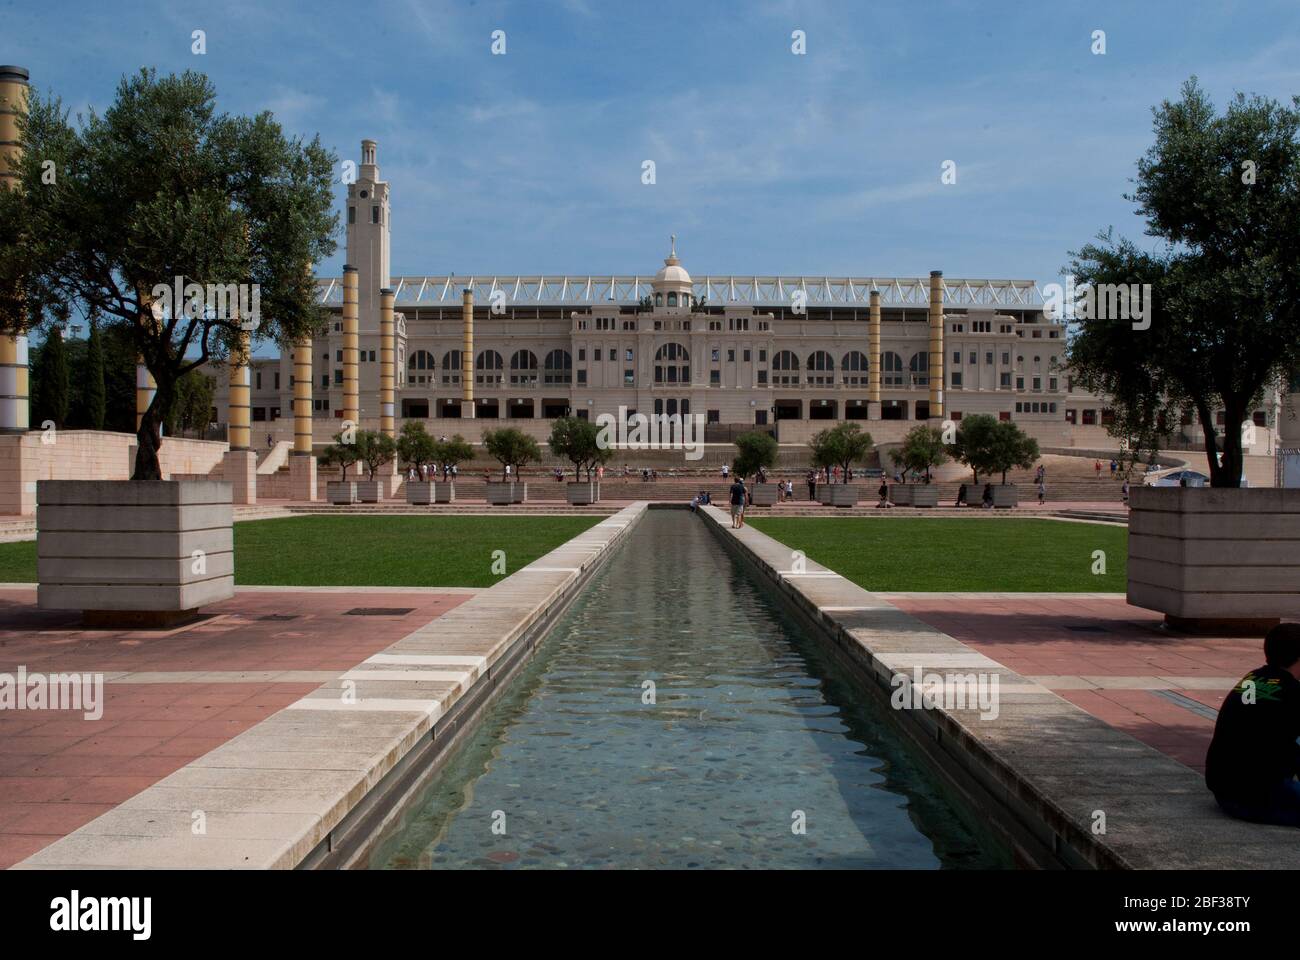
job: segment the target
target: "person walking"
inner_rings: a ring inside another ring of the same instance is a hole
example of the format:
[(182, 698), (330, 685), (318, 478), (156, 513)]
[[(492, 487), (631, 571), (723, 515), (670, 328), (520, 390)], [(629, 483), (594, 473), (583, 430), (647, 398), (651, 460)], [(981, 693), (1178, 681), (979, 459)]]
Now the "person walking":
[(1112, 480), (1116, 477), (1118, 469), (1118, 464), (1116, 460), (1112, 458), (1109, 465), (1110, 473)]
[(1121, 491), (1122, 501), (1126, 506), (1129, 501), (1129, 482), (1127, 478), (1122, 482)]
[(961, 483), (958, 489), (954, 506), (957, 507), (970, 504), (967, 503), (967, 484)]
[(743, 522), (747, 491), (742, 478), (738, 474), (729, 489), (730, 509), (733, 529), (738, 529), (743, 526)]
[(1101, 463), (1099, 459), (1096, 459), (1094, 465), (1096, 479), (1100, 480), (1101, 472)]
[(1037, 485), (1037, 496), (1039, 505), (1043, 505), (1045, 501), (1045, 483), (1041, 478)]

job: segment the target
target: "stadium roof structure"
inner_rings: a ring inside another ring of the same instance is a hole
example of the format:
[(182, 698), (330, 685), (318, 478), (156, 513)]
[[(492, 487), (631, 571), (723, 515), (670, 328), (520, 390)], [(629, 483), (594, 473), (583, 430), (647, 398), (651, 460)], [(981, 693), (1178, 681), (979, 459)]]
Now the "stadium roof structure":
[[(491, 302), (500, 290), (508, 306), (563, 306), (634, 305), (652, 291), (653, 276), (583, 275), (467, 275), (393, 277), (390, 284), (398, 307), (460, 306), (461, 290), (473, 289), (476, 302)], [(929, 301), (929, 278), (764, 276), (731, 276), (694, 277), (694, 295), (712, 305), (782, 306), (791, 303), (797, 291), (804, 291), (807, 306), (867, 306), (871, 289), (879, 289), (883, 306), (927, 308)], [(954, 307), (1037, 309), (1043, 306), (1043, 295), (1033, 280), (943, 279), (944, 305)], [(342, 278), (317, 278), (317, 286), (322, 304), (342, 306)]]

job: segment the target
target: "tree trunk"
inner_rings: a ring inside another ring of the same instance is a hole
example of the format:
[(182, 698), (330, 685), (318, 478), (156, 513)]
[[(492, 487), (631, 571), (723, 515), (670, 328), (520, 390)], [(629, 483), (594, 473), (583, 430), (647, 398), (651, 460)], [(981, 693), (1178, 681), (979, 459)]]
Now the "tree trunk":
[(154, 396), (141, 421), (137, 434), (137, 450), (132, 479), (136, 481), (147, 481), (162, 480), (159, 454), (161, 443), (161, 428), (163, 412), (169, 407), (175, 383), (162, 381), (155, 376), (156, 386)]
[(1241, 486), (1241, 479), (1244, 469), (1244, 459), (1242, 447), (1242, 426), (1246, 419), (1245, 407), (1226, 401), (1221, 473), (1221, 478), (1212, 477), (1211, 485), (1236, 488)]

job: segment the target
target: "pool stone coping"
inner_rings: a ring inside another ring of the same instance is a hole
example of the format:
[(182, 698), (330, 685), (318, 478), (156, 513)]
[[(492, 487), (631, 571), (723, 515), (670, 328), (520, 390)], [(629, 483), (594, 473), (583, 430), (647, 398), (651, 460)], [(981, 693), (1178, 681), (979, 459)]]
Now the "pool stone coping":
[[(896, 673), (974, 671), (998, 675), (1000, 709), (996, 719), (982, 719), (978, 710), (933, 708), (896, 710), (900, 727), (923, 752), (964, 804), (980, 817), (1021, 866), (1052, 868), (1147, 869), (1294, 869), (1300, 865), (1300, 832), (1293, 828), (1245, 823), (1222, 814), (1199, 773), (1102, 721), (1044, 687), (927, 624), (820, 564), (804, 558), (796, 570), (792, 548), (752, 528), (732, 529), (729, 515), (714, 506), (699, 511), (705, 522), (729, 548), (748, 562), (878, 696), (888, 699)], [(1094, 833), (1095, 810), (1105, 813), (1105, 833)]]
[[(644, 514), (649, 504), (639, 501), (604, 519), (506, 578), (431, 621), (307, 695), (15, 865), (12, 869), (276, 869), (362, 865), (382, 834), (399, 818), (405, 801), (418, 792), (527, 659), (535, 645)], [(195, 834), (200, 811), (205, 833)]]

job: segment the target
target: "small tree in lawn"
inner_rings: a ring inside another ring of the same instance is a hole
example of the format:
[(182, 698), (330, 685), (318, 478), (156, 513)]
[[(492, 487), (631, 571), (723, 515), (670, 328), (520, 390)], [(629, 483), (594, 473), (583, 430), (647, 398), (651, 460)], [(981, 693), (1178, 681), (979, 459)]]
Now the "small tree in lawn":
[[(159, 480), (160, 429), (182, 376), (210, 361), (242, 356), (245, 338), (292, 343), (320, 327), (325, 318), (308, 265), (326, 260), (335, 250), (334, 156), (319, 143), (286, 136), (269, 112), (248, 118), (217, 113), (213, 84), (200, 72), (160, 78), (151, 69), (122, 79), (113, 102), (102, 115), (92, 110), (74, 126), (60, 101), (33, 89), (18, 123), (23, 155), (12, 171), (15, 189), (0, 189), (0, 333), (19, 335), (30, 327), (24, 304), (68, 304), (98, 315), (104, 326), (123, 328), (157, 384), (154, 397), (139, 426), (133, 480)], [(163, 310), (164, 292), (180, 284), (182, 297)], [(233, 294), (247, 309), (228, 309)]]
[(354, 445), (357, 455), (357, 460), (365, 466), (370, 480), (374, 481), (380, 468), (394, 460), (398, 451), (397, 440), (378, 431), (358, 430), (355, 436)]
[(421, 479), (426, 476), (424, 467), (437, 461), (438, 442), (428, 434), (423, 423), (412, 419), (404, 424), (397, 442), (397, 453), (402, 461), (415, 468)]
[(978, 485), (980, 473), (990, 474), (994, 471), (990, 456), (990, 452), (995, 443), (994, 436), (997, 430), (999, 421), (995, 417), (985, 414), (974, 414), (963, 418), (956, 432), (954, 450), (955, 457), (972, 469), (973, 477), (972, 484)]
[(565, 417), (556, 420), (553, 426), (548, 445), (553, 455), (567, 459), (575, 466), (575, 482), (580, 481), (582, 469), (586, 468), (589, 481), (592, 470), (602, 451), (598, 440), (600, 431), (594, 423), (577, 417)]
[(454, 467), (473, 458), (475, 454), (474, 447), (461, 435), (457, 434), (447, 440), (437, 441), (435, 445), (435, 461), (447, 467)]
[(503, 468), (503, 482), (509, 479), (507, 468), (513, 467), (517, 479), (521, 466), (541, 459), (540, 448), (536, 440), (516, 428), (502, 428), (483, 432), (483, 439), (484, 446), (490, 455), (501, 463)]
[(839, 466), (846, 480), (853, 463), (863, 461), (873, 448), (873, 441), (871, 435), (863, 431), (857, 423), (847, 421), (815, 434), (810, 443), (814, 465), (820, 467)]
[(971, 467), (975, 474), (975, 484), (981, 471), (987, 475), (1001, 473), (1001, 484), (1006, 485), (1006, 472), (1015, 467), (1030, 469), (1039, 457), (1038, 441), (1027, 435), (1011, 421), (999, 421), (988, 415), (974, 415), (963, 419), (963, 427), (958, 430), (957, 443), (961, 460)]
[(341, 479), (346, 481), (350, 468), (361, 460), (355, 443), (343, 443), (342, 434), (335, 434), (334, 443), (327, 446), (318, 457), (318, 463), (323, 467), (329, 467), (336, 466), (340, 468)]
[(751, 431), (737, 437), (734, 442), (737, 449), (737, 454), (733, 462), (732, 469), (736, 475), (744, 477), (757, 473), (760, 469), (769, 470), (775, 466), (778, 458), (778, 443), (767, 431)]
[(927, 483), (930, 479), (930, 470), (949, 461), (950, 457), (947, 445), (943, 441), (943, 432), (937, 428), (922, 424), (915, 427), (905, 435), (897, 459), (906, 469), (924, 473)]

